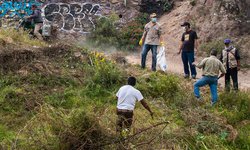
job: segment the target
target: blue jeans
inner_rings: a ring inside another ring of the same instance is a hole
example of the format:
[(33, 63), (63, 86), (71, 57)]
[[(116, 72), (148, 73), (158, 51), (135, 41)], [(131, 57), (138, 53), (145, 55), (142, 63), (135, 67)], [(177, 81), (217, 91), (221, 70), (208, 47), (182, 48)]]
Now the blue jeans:
[(153, 45), (145, 44), (144, 43), (141, 55), (142, 59), (141, 57), (141, 67), (144, 68), (145, 68), (146, 62), (146, 58), (149, 50), (151, 50), (152, 54), (152, 68), (151, 66), (152, 71), (156, 71), (156, 67), (157, 59), (156, 60), (157, 54), (157, 45)]
[(204, 85), (209, 85), (210, 87), (211, 96), (212, 100), (213, 103), (217, 102), (218, 96), (217, 91), (218, 77), (207, 76), (203, 76), (203, 77), (194, 83), (194, 94), (198, 99), (200, 96), (200, 92), (199, 87), (206, 86)]
[(195, 61), (194, 56), (194, 51), (190, 52), (183, 51), (182, 54), (182, 59), (184, 68), (184, 72), (186, 76), (189, 76), (190, 74), (189, 68), (190, 66), (191, 74), (192, 76), (196, 76), (197, 74), (195, 66), (191, 64)]

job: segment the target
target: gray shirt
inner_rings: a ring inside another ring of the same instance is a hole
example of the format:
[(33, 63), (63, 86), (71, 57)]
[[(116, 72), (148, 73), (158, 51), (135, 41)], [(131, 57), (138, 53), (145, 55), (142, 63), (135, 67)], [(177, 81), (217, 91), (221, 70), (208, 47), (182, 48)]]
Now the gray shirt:
[(196, 66), (201, 69), (202, 67), (203, 71), (202, 69), (202, 75), (205, 76), (211, 76), (215, 77), (219, 75), (219, 71), (221, 71), (224, 75), (226, 72), (226, 70), (224, 66), (219, 59), (218, 60), (215, 56), (211, 56), (209, 57), (204, 59)]
[(154, 26), (152, 23), (153, 22), (150, 22), (146, 24), (144, 30), (144, 31), (146, 34), (145, 40), (145, 44), (154, 45), (160, 45), (160, 41), (161, 31), (162, 33), (160, 25), (157, 22)]

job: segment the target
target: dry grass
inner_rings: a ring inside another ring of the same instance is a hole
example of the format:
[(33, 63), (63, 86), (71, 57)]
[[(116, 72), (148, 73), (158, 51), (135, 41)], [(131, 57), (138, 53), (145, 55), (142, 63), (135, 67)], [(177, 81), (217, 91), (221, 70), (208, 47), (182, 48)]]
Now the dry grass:
[(9, 45), (7, 44), (18, 46), (16, 47), (25, 46), (29, 46), (27, 47), (33, 46), (42, 47), (46, 46), (46, 43), (42, 41), (35, 39), (31, 39), (29, 36), (28, 32), (21, 30), (18, 31), (12, 28), (4, 29), (0, 28), (0, 42), (1, 40), (0, 44)]

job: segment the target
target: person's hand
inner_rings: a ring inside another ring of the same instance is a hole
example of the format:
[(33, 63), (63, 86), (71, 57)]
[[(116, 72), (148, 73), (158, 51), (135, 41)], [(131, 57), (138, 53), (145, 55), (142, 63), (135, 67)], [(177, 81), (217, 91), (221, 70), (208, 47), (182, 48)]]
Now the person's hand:
[(160, 42), (160, 46), (164, 46), (165, 45), (164, 42)]
[(240, 71), (240, 66), (237, 66), (237, 71)]
[(143, 43), (142, 39), (140, 39), (139, 44), (141, 47)]
[(195, 66), (197, 65), (196, 62), (193, 62), (192, 65)]
[(178, 51), (177, 54), (178, 55), (182, 52), (180, 51)]

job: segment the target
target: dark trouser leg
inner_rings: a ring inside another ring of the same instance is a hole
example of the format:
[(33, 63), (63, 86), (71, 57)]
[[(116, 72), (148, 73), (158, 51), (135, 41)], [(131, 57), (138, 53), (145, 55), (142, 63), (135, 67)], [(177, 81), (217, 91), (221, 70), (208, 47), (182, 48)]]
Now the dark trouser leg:
[(119, 113), (117, 113), (117, 123), (116, 130), (118, 134), (119, 132), (119, 135), (122, 131), (124, 119), (123, 115)]
[(146, 64), (146, 59), (149, 49), (150, 51), (150, 46), (148, 44), (144, 44), (143, 47), (141, 55), (141, 67), (144, 68), (145, 68)]
[(157, 45), (151, 45), (152, 59), (152, 68), (151, 66), (152, 71), (156, 71), (157, 57)]
[(182, 59), (184, 70), (184, 72), (185, 76), (189, 76), (190, 75), (189, 71), (188, 60), (187, 52), (182, 52)]
[(225, 76), (225, 89), (228, 93), (230, 90), (230, 75), (231, 69), (227, 69)]
[(129, 130), (129, 132), (133, 121), (133, 112), (128, 112), (123, 115), (125, 116), (124, 125), (125, 129)]
[(232, 68), (230, 72), (231, 77), (233, 82), (233, 86), (234, 90), (238, 90), (238, 72), (237, 67), (233, 68)]
[(190, 52), (186, 55), (188, 55), (188, 61), (190, 68), (192, 77), (196, 77), (196, 73), (197, 74), (195, 66), (191, 64), (195, 61), (194, 56), (194, 52)]
[(121, 135), (121, 133), (124, 128), (128, 130), (129, 131), (133, 121), (133, 112), (117, 112), (118, 117), (117, 122), (117, 126), (116, 130), (118, 134), (119, 132)]

